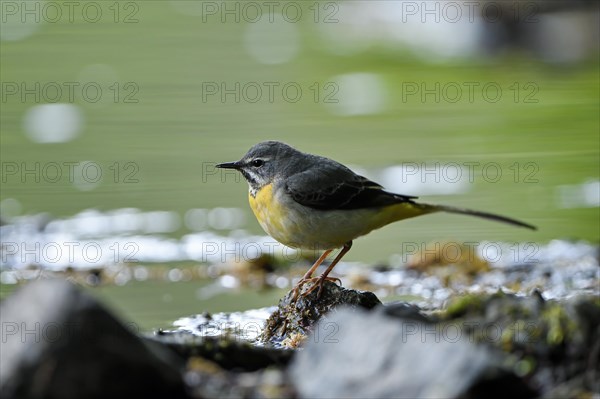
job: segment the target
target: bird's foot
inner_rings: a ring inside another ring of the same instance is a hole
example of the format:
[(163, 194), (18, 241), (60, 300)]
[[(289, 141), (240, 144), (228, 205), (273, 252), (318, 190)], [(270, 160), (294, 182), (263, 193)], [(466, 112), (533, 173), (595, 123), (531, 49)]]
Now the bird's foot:
[[(325, 276), (320, 276), (318, 277), (303, 277), (296, 285), (292, 290), (293, 294), (292, 298), (292, 302), (295, 302), (300, 296), (305, 297), (309, 295), (313, 291), (318, 287), (317, 299), (321, 297), (323, 285), (326, 280), (340, 285), (342, 285), (341, 279), (337, 278)], [(308, 283), (313, 283), (312, 287), (305, 291), (301, 293), (302, 286)]]

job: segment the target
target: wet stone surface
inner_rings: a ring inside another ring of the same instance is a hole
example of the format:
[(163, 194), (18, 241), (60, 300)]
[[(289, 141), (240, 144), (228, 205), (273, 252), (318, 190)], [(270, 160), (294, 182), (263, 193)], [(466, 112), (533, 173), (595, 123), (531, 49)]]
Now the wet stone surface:
[[(305, 296), (300, 295), (294, 300), (294, 293), (291, 289), (279, 302), (278, 306), (250, 310), (242, 312), (203, 314), (182, 318), (173, 323), (179, 328), (175, 331), (162, 331), (163, 335), (173, 334), (177, 333), (181, 336), (190, 335), (198, 337), (221, 339), (277, 348), (296, 348), (312, 331), (317, 321), (340, 308), (344, 307), (368, 310), (383, 304), (372, 292), (347, 289), (332, 282), (325, 281), (320, 298), (316, 289)], [(302, 293), (309, 290), (313, 284), (308, 284), (303, 287)]]
[(341, 307), (371, 309), (382, 304), (380, 300), (371, 292), (363, 291), (349, 290), (329, 281), (325, 281), (320, 296), (316, 288), (306, 295), (302, 294), (310, 289), (313, 284), (308, 284), (302, 287), (300, 294), (296, 296), (293, 290), (287, 293), (285, 297), (281, 299), (277, 308), (267, 320), (262, 334), (260, 338), (261, 342), (273, 345), (293, 348), (299, 345), (313, 329), (317, 321)]
[(187, 334), (199, 337), (228, 338), (250, 343), (259, 344), (261, 335), (266, 321), (278, 308), (275, 306), (270, 307), (250, 310), (242, 312), (220, 313), (211, 314), (207, 313), (182, 318), (174, 322), (174, 326), (178, 327), (177, 333)]

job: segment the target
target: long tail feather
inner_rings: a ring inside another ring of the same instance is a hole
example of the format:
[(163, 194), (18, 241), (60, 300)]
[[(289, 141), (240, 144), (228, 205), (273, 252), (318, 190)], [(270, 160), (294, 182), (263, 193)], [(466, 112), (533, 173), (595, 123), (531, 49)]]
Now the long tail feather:
[(427, 211), (432, 212), (437, 212), (439, 211), (457, 214), (469, 215), (486, 219), (505, 223), (534, 230), (537, 230), (537, 227), (527, 223), (518, 220), (503, 216), (486, 212), (477, 211), (473, 210), (442, 205), (418, 204), (424, 207)]

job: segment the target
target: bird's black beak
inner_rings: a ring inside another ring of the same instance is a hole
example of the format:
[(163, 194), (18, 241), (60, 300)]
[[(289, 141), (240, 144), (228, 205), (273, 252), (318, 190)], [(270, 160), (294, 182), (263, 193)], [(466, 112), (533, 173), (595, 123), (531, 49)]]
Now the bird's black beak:
[(240, 163), (236, 161), (237, 162), (230, 162), (218, 164), (216, 166), (217, 168), (234, 169), (239, 170), (241, 167)]

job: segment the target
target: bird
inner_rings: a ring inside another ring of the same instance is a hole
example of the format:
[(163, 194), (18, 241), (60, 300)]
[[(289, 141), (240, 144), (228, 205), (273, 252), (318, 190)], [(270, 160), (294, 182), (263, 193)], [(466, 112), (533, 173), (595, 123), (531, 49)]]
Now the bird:
[[(259, 223), (266, 233), (282, 244), (295, 249), (306, 249), (323, 251), (321, 255), (293, 288), (295, 298), (305, 283), (313, 282), (312, 286), (300, 295), (307, 295), (318, 287), (317, 299), (320, 295), (325, 280), (340, 281), (328, 275), (351, 248), (354, 240), (384, 226), (397, 221), (438, 212), (444, 212), (478, 217), (535, 230), (535, 226), (515, 219), (491, 213), (443, 205), (435, 205), (418, 202), (416, 196), (398, 194), (386, 191), (381, 185), (354, 172), (346, 166), (329, 158), (302, 152), (285, 143), (277, 141), (265, 141), (253, 145), (239, 161), (216, 164), (217, 168), (238, 170), (249, 184), (248, 198), (250, 206)], [(341, 250), (319, 277), (312, 276), (332, 252), (337, 249)]]

